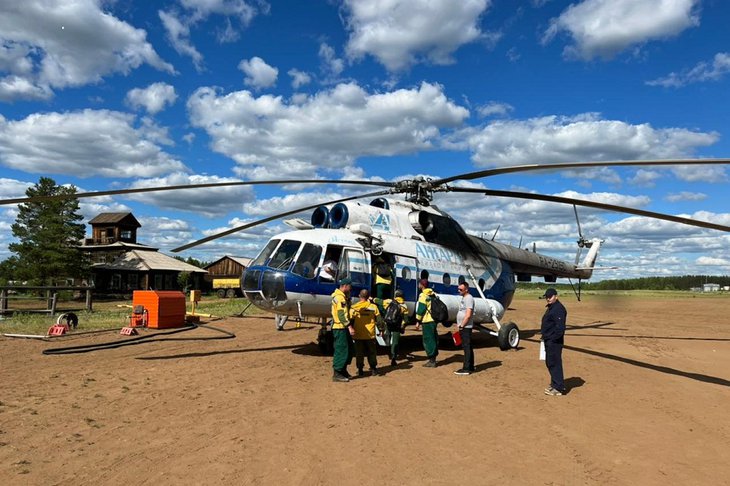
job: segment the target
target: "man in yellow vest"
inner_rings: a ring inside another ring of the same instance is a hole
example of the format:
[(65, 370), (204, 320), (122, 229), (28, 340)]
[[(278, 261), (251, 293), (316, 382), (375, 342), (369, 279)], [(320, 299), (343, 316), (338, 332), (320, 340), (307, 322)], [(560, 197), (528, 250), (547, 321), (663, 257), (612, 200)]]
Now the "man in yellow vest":
[(424, 347), (428, 360), (424, 365), (426, 367), (437, 367), (436, 358), (438, 355), (438, 343), (437, 324), (431, 315), (431, 299), (434, 294), (433, 290), (428, 287), (428, 281), (422, 278), (419, 282), (420, 295), (416, 307), (416, 330), (423, 328), (422, 338)]
[(351, 363), (353, 354), (353, 348), (352, 335), (354, 335), (354, 328), (350, 320), (350, 294), (352, 287), (351, 279), (347, 278), (343, 278), (339, 283), (339, 287), (333, 292), (332, 297), (331, 315), (333, 320), (332, 329), (334, 338), (333, 377), (333, 381), (338, 382), (348, 382), (350, 376), (347, 370), (347, 366)]
[(370, 301), (368, 290), (362, 289), (359, 294), (359, 301), (351, 307), (351, 316), (355, 331), (354, 338), (356, 365), (358, 369), (358, 376), (364, 376), (364, 360), (366, 352), (371, 375), (376, 377), (379, 373), (377, 367), (376, 326), (382, 326), (381, 322), (380, 312), (377, 305)]

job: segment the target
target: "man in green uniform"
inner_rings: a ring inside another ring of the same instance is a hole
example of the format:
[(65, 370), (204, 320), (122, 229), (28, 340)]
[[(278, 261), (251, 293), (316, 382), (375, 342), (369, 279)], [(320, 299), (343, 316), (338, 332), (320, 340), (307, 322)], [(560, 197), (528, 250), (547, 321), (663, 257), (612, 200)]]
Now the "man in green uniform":
[(339, 283), (339, 288), (334, 291), (332, 295), (332, 301), (331, 312), (333, 321), (332, 328), (334, 338), (333, 377), (333, 381), (338, 382), (348, 382), (350, 376), (347, 370), (347, 366), (351, 363), (353, 355), (353, 346), (352, 337), (354, 330), (349, 318), (350, 312), (350, 294), (352, 287), (351, 279), (347, 278), (343, 278)]
[[(388, 299), (383, 302), (383, 314), (386, 326), (388, 339), (390, 346), (391, 366), (396, 366), (400, 338), (405, 329), (406, 321), (409, 312), (404, 299), (404, 293), (399, 289), (395, 291), (395, 300)], [(392, 302), (394, 302), (400, 307), (401, 315), (400, 322), (389, 322), (387, 319), (387, 310)]]
[(416, 330), (423, 328), (422, 338), (424, 347), (428, 360), (424, 365), (426, 367), (437, 367), (436, 358), (438, 355), (438, 343), (437, 324), (431, 315), (431, 299), (434, 294), (433, 290), (428, 287), (428, 281), (422, 278), (419, 282), (420, 293), (416, 309)]

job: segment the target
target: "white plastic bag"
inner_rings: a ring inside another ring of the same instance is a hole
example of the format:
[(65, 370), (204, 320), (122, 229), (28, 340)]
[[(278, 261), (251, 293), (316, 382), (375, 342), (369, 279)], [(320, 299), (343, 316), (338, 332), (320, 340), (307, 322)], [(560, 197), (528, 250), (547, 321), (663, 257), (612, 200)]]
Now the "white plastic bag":
[(544, 361), (546, 358), (546, 353), (544, 341), (540, 341), (539, 359)]

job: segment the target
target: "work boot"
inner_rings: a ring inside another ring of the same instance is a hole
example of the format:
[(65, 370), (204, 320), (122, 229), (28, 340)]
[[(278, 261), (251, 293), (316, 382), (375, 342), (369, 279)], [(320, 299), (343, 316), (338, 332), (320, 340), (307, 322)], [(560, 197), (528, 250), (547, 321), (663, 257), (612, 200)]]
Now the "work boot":
[(349, 379), (351, 376), (347, 370), (348, 369), (342, 369), (339, 373)]
[(370, 372), (371, 376), (380, 376), (381, 373), (380, 373), (376, 367), (372, 368), (371, 368)]
[(434, 368), (437, 366), (435, 358), (429, 358), (429, 359), (424, 365), (424, 367)]
[(333, 374), (332, 382), (349, 382), (349, 378), (336, 371)]
[(395, 358), (392, 358), (390, 364), (392, 366), (397, 366), (397, 362)]
[(364, 376), (364, 372), (363, 368), (358, 368), (357, 376), (359, 377), (363, 377)]

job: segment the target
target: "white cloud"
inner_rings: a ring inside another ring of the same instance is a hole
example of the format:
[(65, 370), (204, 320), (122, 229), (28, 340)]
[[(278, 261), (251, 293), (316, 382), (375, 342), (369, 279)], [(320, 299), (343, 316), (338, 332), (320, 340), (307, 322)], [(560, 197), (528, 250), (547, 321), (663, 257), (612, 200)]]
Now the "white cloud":
[(146, 88), (134, 88), (127, 93), (126, 100), (129, 105), (136, 109), (145, 108), (151, 114), (156, 114), (167, 106), (172, 105), (177, 98), (174, 87), (166, 83), (158, 82), (150, 85)]
[(693, 83), (712, 81), (718, 81), (730, 72), (730, 54), (722, 52), (715, 55), (711, 63), (701, 62), (691, 69), (680, 73), (673, 72), (665, 77), (650, 81), (645, 84), (655, 86), (673, 87), (678, 88)]
[(166, 31), (167, 39), (176, 51), (181, 55), (186, 55), (192, 58), (194, 66), (198, 71), (202, 71), (203, 67), (203, 56), (189, 40), (190, 32), (190, 26), (180, 20), (174, 12), (166, 12), (161, 10), (157, 12)]
[(176, 8), (165, 11), (159, 9), (158, 14), (166, 31), (168, 41), (179, 54), (191, 57), (197, 71), (204, 70), (204, 58), (190, 40), (191, 28), (204, 21), (213, 15), (225, 17), (223, 27), (217, 31), (217, 40), (222, 43), (237, 41), (240, 35), (238, 29), (247, 27), (255, 16), (259, 13), (268, 13), (269, 9), (268, 2), (257, 0), (255, 6), (250, 2), (243, 0), (178, 0), (182, 11)]
[(553, 19), (543, 38), (543, 42), (550, 42), (561, 30), (569, 33), (575, 43), (565, 48), (564, 53), (566, 57), (587, 60), (597, 57), (610, 58), (631, 46), (642, 44), (649, 41), (663, 39), (675, 36), (686, 29), (700, 24), (696, 9), (700, 0), (585, 0), (579, 3), (572, 4), (558, 17)]
[(254, 57), (248, 60), (243, 60), (239, 63), (238, 67), (246, 76), (244, 80), (244, 85), (251, 86), (255, 89), (259, 89), (273, 86), (276, 82), (278, 75), (278, 69), (267, 64), (264, 60), (259, 57)]
[(695, 264), (702, 266), (711, 266), (730, 267), (730, 260), (725, 258), (707, 257), (703, 256), (696, 259)]
[(287, 72), (292, 79), (291, 85), (295, 90), (311, 82), (311, 77), (308, 73), (292, 68)]
[(672, 171), (678, 179), (688, 182), (704, 182), (717, 183), (727, 181), (727, 177), (725, 167), (716, 165), (714, 166), (677, 166), (672, 168)]
[(589, 113), (572, 117), (549, 116), (524, 120), (493, 121), (480, 129), (465, 129), (460, 136), (474, 153), (472, 158), (478, 166), (502, 166), (535, 163), (553, 163), (571, 161), (594, 161), (677, 158), (691, 155), (697, 148), (714, 144), (719, 138), (718, 133), (706, 133), (677, 128), (657, 129), (648, 124), (633, 125), (622, 121), (600, 119), (598, 115)]
[(499, 116), (505, 116), (514, 110), (514, 107), (509, 104), (492, 101), (476, 109), (480, 117)]
[(457, 127), (468, 117), (468, 111), (447, 99), (441, 86), (425, 83), (415, 89), (403, 89), (381, 94), (370, 94), (355, 83), (347, 83), (317, 94), (293, 104), (279, 96), (263, 95), (255, 98), (250, 91), (239, 91), (221, 95), (211, 87), (199, 88), (187, 101), (191, 124), (206, 130), (211, 139), (214, 150), (230, 157), (248, 171), (257, 167), (270, 168), (267, 178), (271, 179), (271, 171), (303, 164), (311, 171), (311, 164), (340, 170), (349, 165), (358, 157), (370, 155), (392, 155), (432, 149), (441, 137), (441, 130)]
[(629, 183), (639, 186), (646, 187), (654, 187), (657, 180), (662, 179), (662, 174), (658, 171), (654, 170), (638, 169), (636, 172), (635, 176), (629, 179)]
[(10, 100), (23, 98), (44, 99), (52, 96), (52, 90), (98, 82), (105, 76), (117, 73), (126, 75), (143, 64), (147, 64), (159, 70), (174, 74), (174, 68), (160, 58), (146, 38), (146, 32), (118, 19), (103, 9), (101, 0), (70, 0), (63, 2), (62, 8), (56, 0), (26, 0), (17, 4), (10, 2), (0, 2), (0, 72), (7, 75), (0, 80), (0, 100)]
[(708, 195), (701, 193), (695, 193), (684, 191), (677, 193), (672, 193), (666, 196), (665, 200), (672, 202), (687, 201), (700, 201), (706, 199)]
[(461, 45), (473, 42), (483, 35), (479, 27), (479, 19), (491, 4), (491, 0), (463, 0), (456, 2), (449, 0), (345, 0), (346, 25), (350, 35), (346, 48), (348, 55), (351, 59), (358, 59), (366, 55), (372, 55), (390, 71), (400, 71), (425, 60), (435, 64), (449, 64), (453, 62), (452, 55)]
[(336, 56), (335, 50), (332, 47), (325, 43), (321, 43), (318, 54), (322, 65), (321, 68), (325, 76), (325, 80), (328, 82), (336, 82), (340, 75), (344, 69), (344, 61)]
[[(126, 198), (143, 202), (161, 208), (197, 213), (211, 217), (223, 215), (232, 211), (240, 211), (243, 203), (255, 199), (253, 189), (249, 186), (233, 186), (229, 187), (219, 187), (176, 190), (125, 195)], [(163, 187), (196, 184), (232, 182), (238, 181), (238, 179), (206, 175), (192, 175), (178, 172), (161, 177), (135, 181), (129, 188)]]
[(20, 121), (8, 121), (0, 116), (0, 163), (7, 167), (32, 173), (74, 175), (80, 177), (102, 176), (107, 177), (150, 177), (177, 170), (184, 170), (186, 166), (164, 151), (150, 138), (160, 138), (160, 130), (152, 130), (154, 125), (133, 126), (135, 119), (132, 115), (106, 110), (84, 110), (79, 112), (33, 114)]

